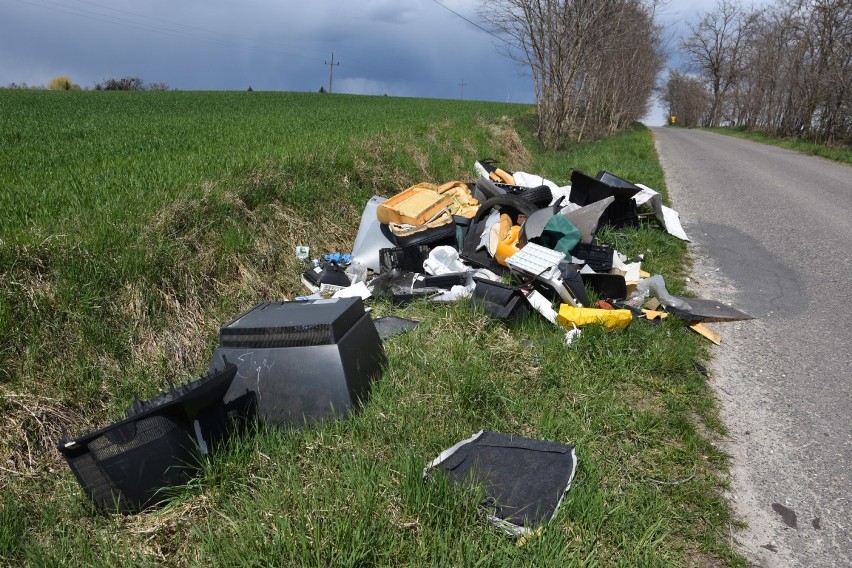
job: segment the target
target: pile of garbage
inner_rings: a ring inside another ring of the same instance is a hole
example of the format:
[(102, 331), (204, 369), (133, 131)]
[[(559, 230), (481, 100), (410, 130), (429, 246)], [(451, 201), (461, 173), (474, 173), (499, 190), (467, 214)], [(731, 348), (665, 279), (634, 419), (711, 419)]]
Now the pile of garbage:
[[(671, 314), (687, 321), (691, 328), (717, 342), (721, 339), (702, 322), (750, 318), (747, 314), (715, 302), (682, 298), (669, 294), (661, 275), (652, 276), (641, 269), (642, 256), (630, 260), (613, 248), (597, 243), (596, 235), (601, 227), (638, 226), (642, 218), (649, 218), (674, 237), (688, 241), (677, 212), (663, 205), (659, 192), (602, 170), (594, 178), (574, 169), (570, 185), (560, 186), (538, 175), (504, 170), (489, 158), (475, 162), (478, 178), (472, 183), (454, 181), (441, 185), (419, 183), (388, 199), (375, 195), (366, 205), (351, 253), (325, 255), (323, 260), (314, 259), (301, 278), (311, 294), (296, 299), (303, 300), (331, 297), (388, 297), (398, 305), (420, 298), (441, 302), (467, 298), (482, 305), (491, 316), (509, 320), (535, 310), (553, 324), (565, 327), (568, 343), (576, 337), (585, 324), (602, 324), (610, 328), (624, 328), (634, 319), (654, 322)], [(311, 254), (307, 247), (298, 247), (297, 254), (307, 262)], [(599, 299), (592, 304), (586, 289), (592, 290)]]
[[(417, 326), (414, 321), (392, 316), (373, 319), (362, 302), (371, 297), (389, 298), (396, 306), (420, 299), (436, 302), (469, 301), (481, 306), (492, 317), (509, 321), (536, 312), (564, 331), (569, 345), (585, 325), (596, 324), (621, 330), (637, 319), (655, 326), (668, 315), (687, 321), (692, 328), (716, 340), (702, 322), (746, 319), (752, 316), (721, 303), (669, 294), (662, 276), (643, 272), (640, 257), (630, 259), (595, 239), (602, 226), (635, 226), (647, 217), (676, 238), (688, 240), (676, 212), (662, 204), (660, 193), (603, 171), (593, 178), (575, 169), (570, 184), (562, 187), (537, 175), (504, 170), (490, 159), (474, 164), (479, 175), (475, 182), (419, 183), (389, 198), (375, 196), (366, 204), (351, 253), (334, 252), (312, 260), (309, 247), (299, 246), (294, 253), (307, 264), (301, 279), (310, 293), (289, 302), (263, 302), (224, 324), (206, 376), (128, 407), (125, 418), (94, 432), (73, 439), (66, 435), (58, 447), (87, 494), (101, 510), (134, 513), (165, 500), (163, 488), (183, 484), (191, 474), (192, 455), (213, 453), (218, 444), (255, 419), (273, 425), (302, 427), (316, 421), (341, 418), (365, 404), (385, 362), (383, 340)], [(443, 451), (423, 469), (425, 479), (442, 470), (453, 484), (483, 487), (488, 519), (511, 535), (526, 535), (555, 515), (576, 471), (575, 446), (492, 432), (480, 432)]]

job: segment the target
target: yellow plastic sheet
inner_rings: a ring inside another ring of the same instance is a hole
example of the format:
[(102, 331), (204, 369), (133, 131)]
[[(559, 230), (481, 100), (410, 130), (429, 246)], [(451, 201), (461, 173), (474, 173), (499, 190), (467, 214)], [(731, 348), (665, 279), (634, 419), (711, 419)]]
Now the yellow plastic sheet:
[(580, 308), (574, 307), (568, 304), (561, 304), (557, 317), (557, 322), (569, 329), (572, 329), (571, 323), (579, 327), (589, 324), (600, 324), (611, 329), (621, 329), (626, 327), (632, 320), (632, 314), (629, 310), (623, 309), (611, 310), (592, 308)]

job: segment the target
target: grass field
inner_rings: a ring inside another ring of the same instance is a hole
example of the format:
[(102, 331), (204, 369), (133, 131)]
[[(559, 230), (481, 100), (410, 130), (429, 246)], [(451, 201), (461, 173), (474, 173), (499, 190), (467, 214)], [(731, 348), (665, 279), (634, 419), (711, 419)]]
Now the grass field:
[[(293, 246), (304, 243), (317, 252), (350, 249), (363, 206), (372, 194), (392, 195), (414, 183), (473, 179), (473, 161), (484, 156), (564, 183), (573, 167), (593, 174), (600, 169), (664, 190), (649, 132), (640, 127), (608, 140), (558, 153), (545, 153), (529, 137), (532, 108), (508, 104), (309, 94), (159, 92), (144, 93), (0, 91), (0, 550), (0, 560), (7, 565), (380, 566), (680, 566), (745, 565), (727, 544), (733, 519), (723, 496), (726, 458), (711, 442), (723, 432), (709, 388), (692, 363), (703, 356), (699, 339), (671, 317), (658, 328), (635, 324), (619, 334), (592, 327), (569, 349), (556, 329), (535, 317), (507, 326), (466, 305), (437, 306), (418, 302), (403, 309), (373, 301), (374, 314), (394, 314), (421, 320), (419, 329), (386, 342), (388, 365), (361, 414), (305, 430), (259, 429), (232, 442), (163, 508), (128, 517), (96, 513), (54, 447), (64, 428), (79, 435), (119, 418), (136, 393), (144, 398), (205, 371), (221, 324), (259, 301), (287, 299), (303, 293)], [(456, 493), (444, 482), (422, 483), (422, 469), (439, 451), (483, 428), (576, 444), (580, 469), (556, 520), (523, 547), (487, 525), (477, 513), (476, 496)], [(645, 253), (645, 270), (665, 275), (672, 291), (683, 291), (685, 246), (651, 225), (603, 234), (603, 238), (629, 256)]]

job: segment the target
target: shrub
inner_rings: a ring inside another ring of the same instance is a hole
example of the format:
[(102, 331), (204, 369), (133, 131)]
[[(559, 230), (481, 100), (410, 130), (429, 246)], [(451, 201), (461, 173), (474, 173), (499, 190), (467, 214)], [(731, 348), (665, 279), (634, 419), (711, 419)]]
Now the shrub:
[(50, 90), (80, 90), (80, 86), (72, 81), (69, 77), (65, 76), (59, 76), (50, 80), (47, 87)]
[(96, 84), (96, 90), (111, 90), (134, 91), (139, 91), (144, 90), (144, 81), (138, 77), (123, 77), (125, 78), (117, 79), (113, 78), (107, 79), (102, 83)]

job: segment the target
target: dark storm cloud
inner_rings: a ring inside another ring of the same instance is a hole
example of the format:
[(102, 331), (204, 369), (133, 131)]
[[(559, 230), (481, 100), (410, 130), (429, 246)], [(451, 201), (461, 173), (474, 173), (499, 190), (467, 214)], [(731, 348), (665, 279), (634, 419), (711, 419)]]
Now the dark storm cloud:
[[(0, 25), (0, 84), (16, 83), (44, 84), (56, 75), (66, 75), (88, 88), (109, 77), (130, 75), (182, 89), (254, 89), (306, 91), (327, 87), (331, 53), (340, 64), (334, 68), (335, 92), (454, 98), (461, 96), (464, 81), (464, 98), (532, 102), (531, 80), (520, 77), (518, 66), (495, 53), (493, 45), (496, 40), (430, 0), (370, 0), (363, 2), (332, 0), (315, 2), (255, 0), (246, 2), (185, 0), (178, 3), (155, 0), (144, 4), (127, 0), (10, 0)], [(442, 3), (476, 21), (475, 2), (471, 0), (447, 0)]]

